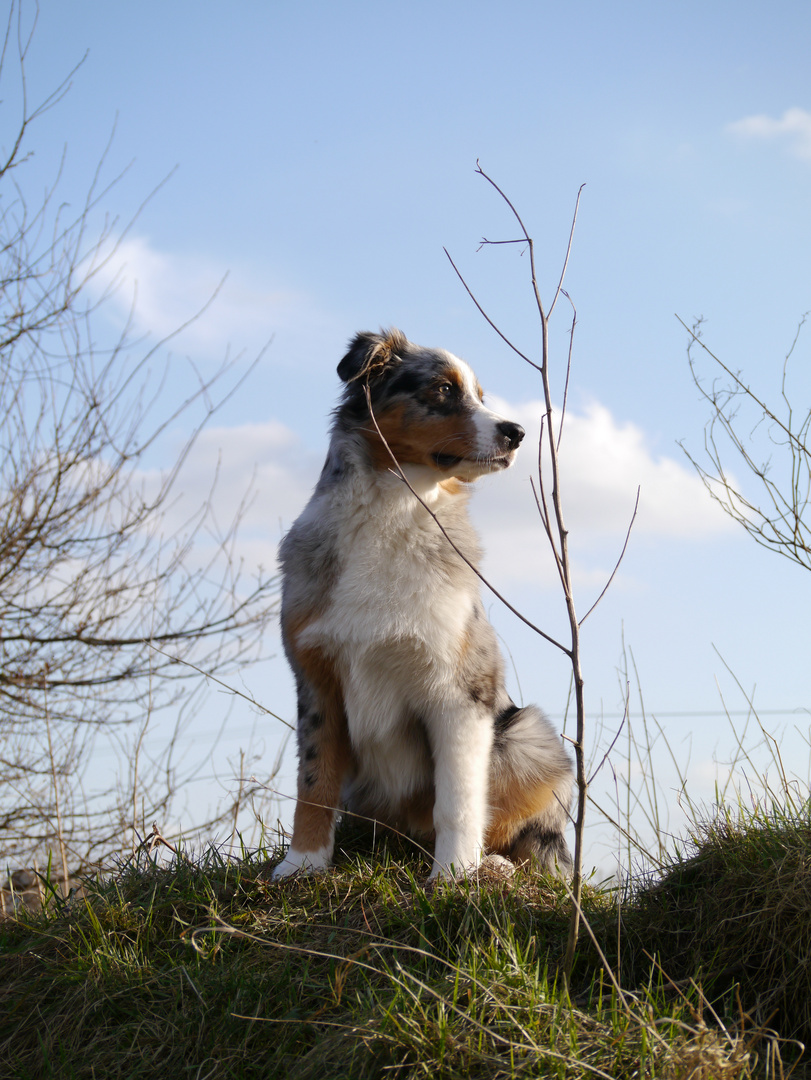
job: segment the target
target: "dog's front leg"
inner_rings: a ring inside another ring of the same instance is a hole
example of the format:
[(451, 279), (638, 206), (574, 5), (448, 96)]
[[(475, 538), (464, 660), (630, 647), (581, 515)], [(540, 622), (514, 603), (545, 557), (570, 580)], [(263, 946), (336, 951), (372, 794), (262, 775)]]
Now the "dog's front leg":
[(430, 880), (440, 876), (455, 877), (476, 868), (482, 858), (484, 833), (487, 824), (489, 768), (493, 734), (491, 715), (482, 711), (472, 711), (468, 708), (443, 715), (433, 727), (432, 746), (435, 770), (434, 826), (436, 837), (434, 859)]
[(334, 834), (342, 783), (351, 763), (351, 753), (342, 699), (336, 680), (317, 688), (310, 682), (299, 680), (298, 744), (299, 757), (297, 800), (290, 846), (284, 858), (274, 869), (272, 875), (275, 880), (298, 872), (311, 873), (327, 868), (331, 862), (334, 844)]

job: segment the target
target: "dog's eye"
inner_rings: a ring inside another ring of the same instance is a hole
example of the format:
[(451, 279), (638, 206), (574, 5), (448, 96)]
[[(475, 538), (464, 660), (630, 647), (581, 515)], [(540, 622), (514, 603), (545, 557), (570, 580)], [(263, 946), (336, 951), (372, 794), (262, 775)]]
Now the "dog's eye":
[(444, 396), (451, 394), (453, 389), (452, 385), (448, 381), (438, 385), (437, 390), (438, 393)]

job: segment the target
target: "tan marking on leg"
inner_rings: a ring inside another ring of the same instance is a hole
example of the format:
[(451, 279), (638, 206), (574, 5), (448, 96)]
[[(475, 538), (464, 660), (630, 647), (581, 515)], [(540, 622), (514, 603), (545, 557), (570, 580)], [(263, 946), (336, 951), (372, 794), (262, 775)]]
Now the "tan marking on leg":
[(331, 658), (318, 649), (294, 649), (295, 658), (315, 694), (315, 710), (320, 722), (309, 731), (302, 731), (300, 735), (297, 803), (294, 817), (291, 847), (300, 852), (321, 851), (332, 842), (335, 815), (339, 807), (342, 783), (352, 764), (352, 755), (339, 678)]
[(299, 635), (313, 620), (319, 614), (310, 607), (301, 609), (285, 610), (282, 615), (281, 624), (282, 634), (285, 641), (291, 649), (298, 654), (296, 643)]

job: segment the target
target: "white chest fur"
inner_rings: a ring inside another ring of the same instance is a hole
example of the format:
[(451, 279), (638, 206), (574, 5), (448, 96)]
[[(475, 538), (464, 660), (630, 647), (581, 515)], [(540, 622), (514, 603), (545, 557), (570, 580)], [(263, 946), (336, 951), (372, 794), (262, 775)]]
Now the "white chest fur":
[[(421, 643), (434, 653), (444, 654), (462, 639), (477, 593), (476, 583), (469, 571), (462, 573), (462, 562), (446, 542), (433, 518), (399, 479), (385, 476), (374, 491), (364, 491), (364, 498), (348, 498), (328, 509), (337, 542), (338, 572), (320, 616), (306, 629), (306, 643), (330, 647), (330, 651), (356, 650), (383, 644)], [(447, 496), (438, 486), (425, 493), (426, 502), (438, 507)]]
[[(452, 550), (433, 519), (400, 480), (387, 476), (375, 491), (331, 505), (328, 512), (337, 540), (338, 570), (320, 615), (300, 634), (299, 645), (321, 647), (334, 658), (341, 673), (350, 732), (355, 746), (392, 739), (408, 717), (436, 710), (457, 685), (454, 676), (462, 644), (478, 593), (476, 579)], [(451, 496), (436, 488), (426, 493), (437, 507)]]

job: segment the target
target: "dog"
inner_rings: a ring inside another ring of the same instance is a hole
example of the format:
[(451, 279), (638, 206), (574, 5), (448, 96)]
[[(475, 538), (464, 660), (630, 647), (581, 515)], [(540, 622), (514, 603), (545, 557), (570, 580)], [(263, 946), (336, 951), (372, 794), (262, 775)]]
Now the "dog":
[(445, 350), (419, 347), (396, 330), (357, 333), (337, 368), (344, 394), (335, 412), (327, 458), (313, 495), (281, 543), (283, 643), (296, 680), (298, 708), (298, 788), (291, 844), (272, 876), (321, 871), (331, 863), (339, 807), (435, 842), (430, 879), (468, 874), (489, 853), (565, 875), (572, 867), (564, 835), (572, 794), (572, 768), (560, 738), (537, 706), (516, 707), (505, 689), (502, 659), (494, 631), (485, 614), (476, 572), (481, 550), (466, 510), (471, 480), (510, 467), (525, 430), (484, 406), (482, 389), (468, 364)]

